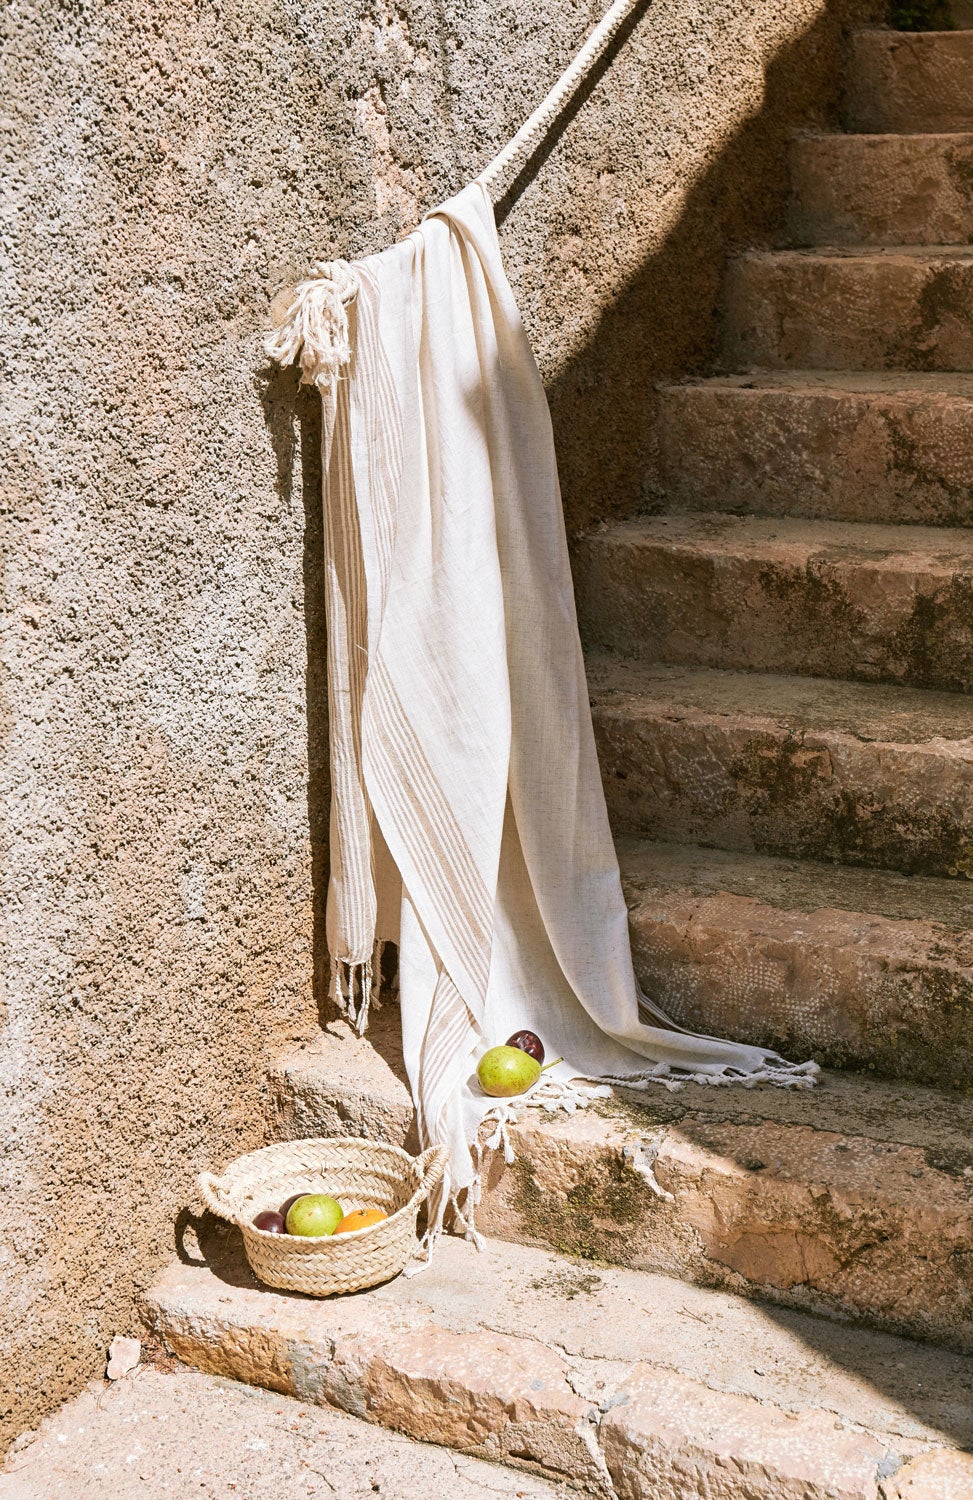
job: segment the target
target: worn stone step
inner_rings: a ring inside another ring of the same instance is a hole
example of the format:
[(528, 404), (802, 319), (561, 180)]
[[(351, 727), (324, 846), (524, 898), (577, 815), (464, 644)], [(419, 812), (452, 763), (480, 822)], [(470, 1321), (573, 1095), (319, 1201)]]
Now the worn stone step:
[(588, 667), (596, 735), (610, 813), (617, 832), (759, 853), (895, 870), (910, 875), (958, 879), (961, 909), (973, 917), (973, 738), (973, 704), (965, 697), (810, 678), (678, 668), (589, 656)]
[(870, 132), (957, 132), (973, 130), (973, 34), (968, 30), (908, 33), (868, 28), (852, 34), (847, 73), (844, 112), (847, 125), (852, 130)]
[(661, 394), (659, 425), (662, 481), (669, 509), (803, 516), (817, 519), (952, 526), (973, 524), (973, 375), (783, 371), (712, 379), (665, 387)]
[[(793, 1056), (812, 1056), (829, 1066), (876, 1070), (888, 1076), (952, 1088), (973, 1088), (973, 888), (964, 883), (905, 877), (895, 873), (646, 841), (629, 836), (619, 841), (623, 881), (630, 911), (634, 961), (640, 982), (679, 1022), (697, 1030), (771, 1047)], [(407, 1094), (387, 1090), (385, 1066), (372, 1045), (363, 1044), (341, 1086), (348, 1115), (335, 1114), (334, 1080), (313, 1067), (294, 1090), (278, 1070), (274, 1075), (274, 1108), (285, 1112), (288, 1134), (313, 1134), (324, 1121), (339, 1134), (351, 1117), (372, 1135), (395, 1138), (407, 1132), (412, 1116)]]
[[(238, 1237), (204, 1227), (202, 1257), (173, 1265), (148, 1294), (149, 1317), (172, 1351), (199, 1369), (285, 1393), (453, 1450), (522, 1467), (612, 1500), (939, 1500), (973, 1481), (973, 1370), (970, 1359), (792, 1312), (764, 1309), (738, 1298), (659, 1276), (583, 1262), (529, 1247), (492, 1242), (481, 1255), (464, 1241), (443, 1240), (430, 1269), (356, 1297), (321, 1301), (278, 1294), (255, 1284), (241, 1258)], [(523, 1493), (535, 1494), (525, 1474)]]
[(973, 241), (973, 134), (879, 135), (826, 133), (804, 135), (794, 140), (791, 150), (792, 197), (788, 224), (794, 244), (808, 246), (824, 244), (933, 245), (966, 244)]
[[(849, 1074), (828, 1074), (819, 1089), (798, 1091), (688, 1086), (676, 1093), (617, 1089), (613, 1098), (571, 1115), (528, 1108), (510, 1134), (517, 1162), (507, 1169), (500, 1154), (487, 1171), (476, 1225), (495, 1238), (530, 1244), (596, 1261), (661, 1273), (794, 1308), (823, 1313), (966, 1351), (973, 1350), (973, 1133), (966, 1097)], [(319, 1040), (281, 1061), (269, 1080), (277, 1135), (369, 1131), (381, 1118), (391, 1139), (408, 1142), (413, 1113), (402, 1071), (395, 1007), (380, 1016), (368, 1073), (360, 1061), (369, 1039), (359, 1041), (337, 1024)], [(642, 1176), (650, 1163), (658, 1192)]]
[(903, 247), (889, 249), (839, 247), (811, 250), (753, 251), (734, 258), (728, 264), (725, 293), (725, 354), (728, 368), (875, 369), (967, 371), (973, 369), (973, 251), (966, 247)]
[(191, 1495), (203, 1500), (234, 1496), (241, 1500), (364, 1500), (411, 1500), (448, 1491), (451, 1500), (564, 1500), (579, 1493), (563, 1483), (501, 1467), (408, 1438), (333, 1409), (298, 1401), (256, 1386), (179, 1367), (170, 1370), (143, 1364), (132, 1374), (114, 1382), (97, 1381), (43, 1422), (37, 1432), (19, 1437), (0, 1468), (0, 1500), (178, 1500)]
[(627, 839), (618, 848), (631, 921), (636, 972), (645, 991), (659, 1000), (676, 1021), (691, 1029), (763, 1045), (791, 1056), (811, 1056), (831, 1067), (853, 1068), (940, 1086), (973, 1089), (973, 888), (948, 882), (910, 878), (891, 873)]
[(901, 683), (962, 693), (973, 690), (973, 531), (715, 514), (642, 517), (589, 534), (576, 548), (576, 584), (582, 635), (589, 646), (663, 662)]

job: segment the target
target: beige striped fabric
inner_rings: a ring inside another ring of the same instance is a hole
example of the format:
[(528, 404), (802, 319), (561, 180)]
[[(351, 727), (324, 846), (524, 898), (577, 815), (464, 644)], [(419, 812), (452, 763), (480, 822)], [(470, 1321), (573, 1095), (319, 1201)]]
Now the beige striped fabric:
[(338, 1001), (364, 1027), (376, 944), (397, 938), (404, 1051), (423, 1144), (448, 1143), (452, 1162), (432, 1219), (436, 1233), (449, 1195), (470, 1227), (477, 1190), (477, 1131), (497, 1105), (479, 1092), (474, 1070), (480, 1053), (524, 1026), (537, 1032), (558, 1064), (543, 1089), (575, 1104), (580, 1079), (677, 1086), (683, 1081), (810, 1086), (814, 1063), (792, 1065), (762, 1050), (685, 1032), (666, 1019), (663, 997), (640, 997), (632, 968), (626, 912), (594, 747), (546, 397), (502, 267), (490, 199), (476, 182), (432, 215), (404, 242), (352, 266), (321, 267), (298, 291), (293, 318), (272, 339), (274, 357), (296, 360), (321, 390), (324, 406), (326, 549), (333, 802), (328, 934)]

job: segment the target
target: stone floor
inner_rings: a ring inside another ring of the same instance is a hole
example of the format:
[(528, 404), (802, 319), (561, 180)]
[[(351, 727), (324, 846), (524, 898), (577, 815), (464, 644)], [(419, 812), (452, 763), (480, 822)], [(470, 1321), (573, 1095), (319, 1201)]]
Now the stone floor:
[(460, 1500), (552, 1500), (573, 1493), (559, 1484), (411, 1440), (350, 1417), (216, 1377), (183, 1370), (164, 1371), (145, 1365), (116, 1383), (95, 1382), (33, 1432), (16, 1441), (0, 1474), (0, 1500), (160, 1500), (164, 1497), (238, 1497), (242, 1500), (292, 1500), (331, 1496), (413, 1500), (425, 1495)]

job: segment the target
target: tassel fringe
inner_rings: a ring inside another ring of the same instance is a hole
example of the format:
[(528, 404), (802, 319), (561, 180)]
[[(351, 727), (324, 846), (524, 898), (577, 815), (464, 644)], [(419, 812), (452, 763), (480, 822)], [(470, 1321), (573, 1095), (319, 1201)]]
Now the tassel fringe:
[(310, 278), (298, 285), (284, 323), (265, 338), (264, 349), (268, 357), (283, 366), (298, 363), (301, 370), (301, 384), (313, 385), (323, 392), (332, 392), (341, 372), (351, 361), (348, 312), (346, 306), (357, 294), (359, 284), (356, 273), (347, 261), (336, 261), (314, 264)]
[(377, 943), (370, 959), (354, 963), (333, 957), (331, 993), (339, 1013), (347, 1019), (360, 1037), (365, 1034), (371, 1009), (380, 1010), (381, 970), (382, 943)]
[(820, 1074), (819, 1065), (812, 1061), (792, 1065), (768, 1053), (764, 1067), (755, 1072), (746, 1073), (732, 1067), (725, 1067), (710, 1073), (684, 1071), (660, 1062), (651, 1069), (632, 1076), (606, 1076), (605, 1083), (633, 1090), (648, 1090), (657, 1084), (672, 1092), (676, 1092), (688, 1084), (698, 1084), (712, 1087), (729, 1086), (752, 1088), (766, 1083), (780, 1088), (811, 1089), (817, 1084)]

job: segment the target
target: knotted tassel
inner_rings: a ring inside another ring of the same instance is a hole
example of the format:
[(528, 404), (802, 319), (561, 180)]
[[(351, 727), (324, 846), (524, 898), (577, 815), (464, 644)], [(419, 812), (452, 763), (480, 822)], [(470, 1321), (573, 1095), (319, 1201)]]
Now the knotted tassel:
[(358, 277), (347, 261), (338, 260), (314, 265), (310, 278), (297, 285), (285, 322), (266, 337), (263, 347), (269, 358), (282, 365), (300, 363), (301, 384), (313, 385), (323, 392), (332, 391), (341, 371), (351, 360), (347, 306), (358, 292)]

